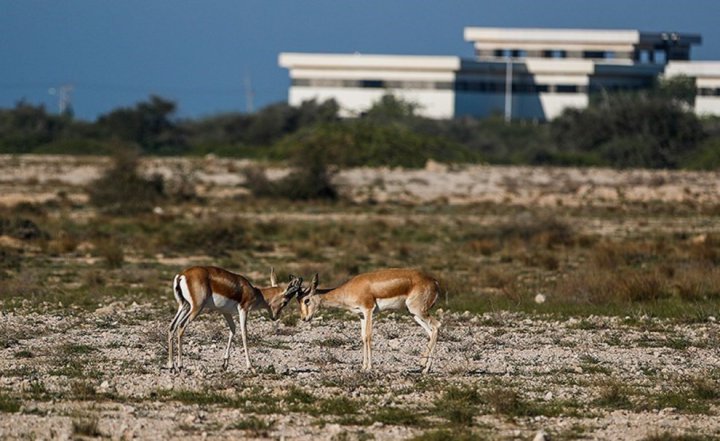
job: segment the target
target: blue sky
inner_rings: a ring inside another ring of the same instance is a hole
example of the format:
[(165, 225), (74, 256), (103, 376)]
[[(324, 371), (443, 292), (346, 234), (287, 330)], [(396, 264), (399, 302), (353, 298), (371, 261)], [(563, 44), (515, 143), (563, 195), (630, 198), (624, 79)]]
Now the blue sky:
[(596, 28), (691, 32), (703, 34), (703, 45), (694, 48), (693, 59), (720, 60), (720, 0), (615, 0), (597, 1), (575, 0), (404, 0), (248, 0), (63, 0), (0, 0), (0, 107), (12, 107), (21, 98), (35, 104), (44, 103), (49, 111), (57, 112), (57, 98), (48, 93), (49, 89), (64, 84), (74, 84), (72, 103), (77, 117), (89, 120), (120, 106), (130, 106), (154, 93), (177, 102), (181, 117), (201, 117), (228, 111), (246, 111), (245, 81), (248, 77), (253, 90), (255, 109), (287, 98), (288, 72), (277, 65), (277, 54), (284, 51), (309, 52), (349, 52), (472, 56), (472, 46), (462, 38), (465, 26)]

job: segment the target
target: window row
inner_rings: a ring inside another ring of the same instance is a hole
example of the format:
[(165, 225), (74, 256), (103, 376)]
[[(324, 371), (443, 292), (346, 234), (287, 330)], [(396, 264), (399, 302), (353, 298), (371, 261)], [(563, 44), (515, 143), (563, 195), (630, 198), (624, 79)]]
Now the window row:
[(720, 88), (698, 88), (697, 91), (697, 95), (700, 96), (720, 96)]
[[(460, 80), (453, 82), (409, 81), (361, 80), (321, 79), (297, 79), (292, 79), (292, 86), (297, 87), (359, 88), (384, 89), (440, 90), (453, 90), (459, 92), (490, 93), (504, 93), (507, 89), (504, 81), (482, 81)], [(519, 94), (558, 93), (565, 94), (581, 93), (585, 94), (598, 92), (603, 90), (612, 92), (612, 91), (635, 90), (643, 88), (642, 86), (628, 85), (592, 86), (564, 84), (540, 84), (516, 82), (512, 84), (512, 93)]]

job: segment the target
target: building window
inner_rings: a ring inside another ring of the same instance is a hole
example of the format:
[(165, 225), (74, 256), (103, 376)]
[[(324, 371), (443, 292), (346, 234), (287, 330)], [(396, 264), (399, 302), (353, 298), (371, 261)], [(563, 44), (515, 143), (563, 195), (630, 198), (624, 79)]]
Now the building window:
[(567, 52), (564, 50), (559, 50), (554, 49), (550, 50), (547, 50), (543, 51), (543, 57), (548, 58), (558, 59), (567, 58)]
[(606, 58), (606, 55), (604, 51), (584, 51), (583, 54), (583, 58), (588, 59), (602, 59)]
[(697, 91), (697, 95), (702, 96), (720, 96), (720, 88), (698, 88)]
[(361, 80), (359, 86), (363, 88), (383, 88), (384, 86), (384, 81), (380, 80)]
[(580, 91), (580, 86), (574, 85), (556, 85), (555, 88), (555, 92), (558, 93), (579, 93)]
[(667, 59), (667, 54), (665, 50), (655, 50), (654, 53), (654, 57), (655, 63), (662, 64), (666, 64), (668, 60)]

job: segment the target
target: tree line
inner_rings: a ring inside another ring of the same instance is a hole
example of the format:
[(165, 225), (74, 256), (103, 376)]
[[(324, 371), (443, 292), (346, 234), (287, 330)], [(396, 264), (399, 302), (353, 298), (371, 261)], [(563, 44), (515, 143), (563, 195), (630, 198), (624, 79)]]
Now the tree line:
[(115, 109), (90, 122), (76, 119), (70, 114), (51, 114), (42, 106), (20, 101), (12, 108), (0, 109), (0, 153), (112, 154), (121, 149), (131, 149), (145, 155), (218, 155), (298, 162), (298, 158), (340, 166), (389, 166), (422, 167), (429, 158), (440, 162), (545, 165), (574, 165), (622, 167), (716, 169), (720, 165), (720, 118), (698, 118), (691, 108), (695, 93), (692, 81), (686, 78), (659, 81), (651, 90), (596, 94), (586, 109), (567, 109), (558, 117), (547, 123), (520, 121), (507, 123), (498, 115), (482, 118), (466, 117), (448, 120), (434, 120), (419, 116), (415, 105), (387, 94), (360, 117), (340, 118), (336, 101), (307, 101), (296, 107), (283, 103), (272, 104), (254, 113), (225, 113), (197, 119), (177, 118), (177, 103), (154, 95), (132, 106)]

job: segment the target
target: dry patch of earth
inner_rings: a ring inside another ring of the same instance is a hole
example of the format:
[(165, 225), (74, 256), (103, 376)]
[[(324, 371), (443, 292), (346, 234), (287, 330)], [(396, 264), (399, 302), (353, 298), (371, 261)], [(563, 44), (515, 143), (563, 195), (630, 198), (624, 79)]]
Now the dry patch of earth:
[[(204, 316), (189, 327), (185, 341), (186, 369), (178, 374), (164, 369), (166, 320), (151, 306), (110, 304), (88, 314), (3, 314), (0, 320), (5, 346), (0, 351), (0, 388), (20, 398), (19, 411), (0, 417), (0, 435), (3, 439), (36, 438), (69, 439), (80, 433), (89, 420), (96, 435), (120, 439), (219, 439), (253, 437), (268, 439), (403, 439), (447, 427), (497, 439), (531, 439), (540, 429), (557, 439), (585, 438), (638, 440), (664, 431), (720, 436), (718, 397), (706, 400), (694, 391), (719, 380), (718, 327), (715, 323), (686, 325), (641, 318), (593, 318), (561, 320), (504, 313), (477, 315), (438, 312), (444, 323), (433, 373), (420, 375), (419, 354), (426, 342), (423, 332), (407, 315), (381, 314), (375, 325), (373, 373), (360, 372), (359, 323), (354, 317), (328, 314), (311, 324), (289, 320), (274, 330), (273, 323), (256, 314), (251, 317), (249, 346), (258, 374), (245, 371), (237, 337), (228, 372), (220, 369), (226, 334), (220, 316)], [(466, 398), (452, 397), (452, 390), (475, 391)], [(459, 417), (447, 409), (460, 404)]]

